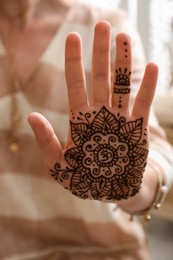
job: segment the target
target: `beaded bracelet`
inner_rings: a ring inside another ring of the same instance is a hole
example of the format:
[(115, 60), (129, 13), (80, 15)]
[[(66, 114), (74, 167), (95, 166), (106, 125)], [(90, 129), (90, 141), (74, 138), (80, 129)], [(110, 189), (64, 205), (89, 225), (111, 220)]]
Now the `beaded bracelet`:
[(152, 168), (157, 176), (158, 180), (158, 184), (155, 197), (153, 203), (146, 209), (142, 211), (133, 213), (128, 213), (132, 216), (130, 216), (130, 221), (133, 221), (133, 219), (135, 215), (139, 216), (143, 216), (145, 222), (146, 221), (150, 221), (151, 219), (151, 212), (153, 209), (158, 210), (160, 209), (165, 198), (168, 192), (168, 188), (164, 183), (162, 178), (161, 173), (159, 169), (156, 165), (152, 165), (149, 161), (148, 163), (148, 166)]

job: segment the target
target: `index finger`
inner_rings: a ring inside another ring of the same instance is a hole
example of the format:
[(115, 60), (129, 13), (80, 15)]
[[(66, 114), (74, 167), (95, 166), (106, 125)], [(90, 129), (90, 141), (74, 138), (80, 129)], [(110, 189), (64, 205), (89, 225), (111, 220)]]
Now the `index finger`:
[(73, 32), (68, 35), (66, 40), (65, 53), (65, 72), (67, 85), (68, 97), (70, 109), (75, 110), (81, 108), (79, 107), (87, 106), (88, 102), (87, 99), (86, 86), (85, 77), (82, 59), (82, 48), (80, 35), (77, 33)]
[(133, 106), (132, 116), (134, 116), (136, 118), (142, 117), (145, 123), (145, 125), (147, 125), (149, 116), (150, 109), (155, 93), (157, 83), (158, 73), (158, 67), (156, 64), (152, 63), (148, 63), (146, 67), (143, 79), (139, 90), (137, 95), (135, 99), (134, 108)]

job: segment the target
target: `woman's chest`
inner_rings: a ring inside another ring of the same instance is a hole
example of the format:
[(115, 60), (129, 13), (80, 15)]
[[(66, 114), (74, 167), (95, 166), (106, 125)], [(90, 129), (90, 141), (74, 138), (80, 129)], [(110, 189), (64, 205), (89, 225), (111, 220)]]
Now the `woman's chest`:
[(52, 18), (46, 19), (42, 21), (39, 20), (23, 29), (18, 29), (14, 26), (9, 27), (5, 24), (0, 24), (0, 40), (3, 47), (5, 51), (4, 55), (5, 55), (7, 61), (5, 65), (8, 70), (11, 71), (22, 85), (25, 85), (37, 68), (41, 58), (44, 53), (49, 47), (54, 39), (54, 36), (58, 33), (62, 18), (58, 15), (56, 18)]
[[(68, 109), (67, 90), (66, 85), (64, 70), (60, 69), (59, 68), (48, 63), (39, 62), (36, 68), (28, 80), (24, 84), (19, 81), (18, 78), (16, 79), (17, 89), (16, 93), (22, 93), (25, 97), (25, 98), (31, 106), (36, 107), (40, 109), (53, 110), (51, 111), (66, 113)], [(5, 64), (4, 58), (0, 58), (0, 99), (9, 96), (10, 98), (14, 92), (13, 80), (11, 79), (11, 75), (7, 67), (3, 65)]]

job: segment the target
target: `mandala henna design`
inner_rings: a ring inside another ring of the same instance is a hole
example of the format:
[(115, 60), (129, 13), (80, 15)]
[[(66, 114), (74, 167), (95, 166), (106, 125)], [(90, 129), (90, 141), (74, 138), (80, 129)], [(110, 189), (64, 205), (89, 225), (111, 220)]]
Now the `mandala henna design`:
[(142, 140), (143, 134), (143, 118), (127, 122), (126, 119), (118, 114), (117, 117), (106, 109), (108, 108), (103, 106), (99, 112), (89, 113), (84, 114), (80, 113), (81, 117), (77, 119), (85, 122), (74, 123), (70, 121), (71, 131), (71, 135), (74, 146), (73, 148), (67, 150), (64, 155), (67, 166), (63, 168), (60, 163), (55, 164), (54, 169), (51, 169), (51, 173), (54, 178), (60, 182), (75, 195), (83, 199), (88, 199), (103, 200), (117, 200), (126, 199), (134, 195), (139, 191), (142, 181), (143, 173), (145, 169), (148, 150), (142, 147), (147, 144), (146, 139)]

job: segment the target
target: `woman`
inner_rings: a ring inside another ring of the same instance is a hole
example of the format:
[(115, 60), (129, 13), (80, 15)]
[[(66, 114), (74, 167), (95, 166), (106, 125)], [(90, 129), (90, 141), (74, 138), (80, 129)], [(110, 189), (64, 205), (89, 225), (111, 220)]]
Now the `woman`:
[[(77, 1), (58, 1), (54, 0), (32, 1), (9, 1), (0, 1), (1, 61), (1, 113), (0, 117), (1, 133), (1, 155), (0, 206), (1, 258), (26, 259), (133, 259), (149, 259), (146, 237), (140, 224), (136, 221), (129, 222), (129, 213), (142, 212), (155, 202), (159, 180), (154, 168), (157, 168), (164, 185), (168, 186), (172, 177), (168, 177), (172, 166), (172, 161), (168, 162), (172, 155), (172, 149), (167, 142), (163, 132), (158, 126), (154, 117), (151, 120), (150, 128), (151, 130), (149, 163), (142, 178), (147, 156), (148, 144), (148, 136), (144, 136), (147, 132), (147, 120), (149, 109), (154, 93), (157, 77), (157, 67), (153, 64), (147, 65), (146, 74), (143, 82), (152, 88), (149, 97), (149, 103), (146, 103), (146, 91), (139, 92), (133, 122), (140, 118), (145, 119), (138, 124), (143, 128), (140, 141), (147, 140), (141, 148), (145, 155), (140, 165), (139, 180), (135, 177), (135, 189), (124, 188), (125, 192), (113, 194), (109, 186), (104, 185), (108, 191), (104, 197), (100, 192), (97, 196), (90, 190), (85, 195), (94, 200), (83, 200), (73, 196), (45, 174), (43, 163), (31, 130), (28, 125), (26, 118), (29, 113), (36, 111), (44, 115), (52, 125), (63, 146), (66, 142), (66, 138), (68, 127), (68, 111), (70, 107), (70, 119), (73, 124), (82, 123), (89, 129), (89, 122), (93, 124), (94, 118), (101, 116), (103, 112), (103, 106), (108, 110), (107, 115), (111, 113), (117, 118), (119, 111), (127, 111), (122, 115), (128, 123), (130, 119), (127, 110), (131, 76), (131, 59), (133, 63), (133, 93), (141, 80), (144, 66), (144, 60), (138, 35), (133, 29), (124, 13), (119, 10), (109, 12), (98, 9), (93, 9)], [(42, 151), (49, 172), (56, 178), (58, 171), (77, 163), (76, 154), (72, 163), (60, 162), (61, 153), (60, 144), (54, 136), (53, 130), (45, 119), (38, 114), (30, 114), (29, 120)], [(113, 97), (116, 110), (112, 111), (108, 104), (109, 95), (109, 58), (107, 54), (109, 50), (110, 26), (108, 22), (101, 22), (95, 27), (96, 22), (105, 19), (112, 24), (111, 67), (115, 74), (113, 78)], [(88, 95), (94, 97), (94, 110), (90, 111), (87, 106), (80, 52), (81, 44), (78, 34), (73, 33), (66, 37), (70, 32), (75, 30), (80, 34), (83, 40), (83, 53)], [(123, 59), (128, 72), (123, 71), (129, 81), (125, 83), (126, 94), (118, 94), (122, 85), (116, 76), (116, 70), (122, 69), (120, 65)], [(116, 66), (114, 64), (115, 52), (114, 40), (117, 33), (122, 31), (128, 32), (133, 40), (133, 54), (131, 58), (131, 44), (127, 34), (120, 34), (117, 40)], [(111, 158), (115, 158), (116, 151), (119, 159), (120, 150), (106, 147), (106, 152), (98, 152), (103, 164), (106, 154), (114, 154)], [(66, 77), (68, 88), (70, 106), (68, 104), (64, 72), (64, 53), (63, 49), (66, 38)], [(93, 95), (91, 95), (91, 57), (94, 26), (95, 30), (92, 77)], [(69, 134), (66, 150), (75, 149), (74, 141)], [(72, 189), (69, 182), (62, 183), (76, 195), (80, 198), (81, 190)], [(126, 164), (118, 163), (123, 169), (132, 161), (126, 152), (124, 156)], [(122, 141), (125, 152), (128, 148), (129, 143)], [(166, 158), (160, 150), (159, 145), (165, 148)], [(141, 109), (141, 100), (143, 96), (145, 109)], [(76, 121), (78, 111), (82, 121)], [(107, 204), (96, 200), (109, 200)], [(81, 106), (85, 107), (84, 111), (76, 109)], [(68, 151), (67, 161), (72, 160)], [(91, 115), (86, 122), (88, 111)], [(103, 87), (101, 92), (96, 86)], [(69, 89), (74, 85), (75, 89)], [(139, 190), (142, 179), (142, 186)]]

